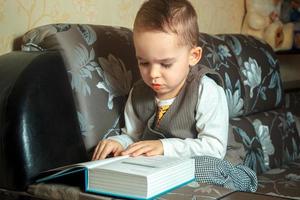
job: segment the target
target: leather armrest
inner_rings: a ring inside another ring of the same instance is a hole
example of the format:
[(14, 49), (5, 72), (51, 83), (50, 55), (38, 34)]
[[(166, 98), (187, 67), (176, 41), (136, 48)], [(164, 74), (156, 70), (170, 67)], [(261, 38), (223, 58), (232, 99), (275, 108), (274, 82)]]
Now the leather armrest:
[(68, 164), (85, 161), (87, 160), (84, 144), (81, 136), (80, 129), (71, 88), (63, 61), (60, 55), (54, 52), (40, 53), (34, 52), (12, 52), (0, 57), (0, 178), (0, 187), (17, 190), (21, 190), (25, 189), (27, 185), (31, 183), (36, 175), (42, 171), (56, 167)]

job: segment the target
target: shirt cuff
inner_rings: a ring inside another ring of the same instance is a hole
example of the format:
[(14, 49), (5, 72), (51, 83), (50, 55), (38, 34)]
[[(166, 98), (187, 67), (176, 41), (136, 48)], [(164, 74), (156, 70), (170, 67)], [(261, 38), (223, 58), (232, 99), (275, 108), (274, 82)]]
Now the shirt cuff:
[(188, 151), (180, 151), (180, 149), (185, 149), (185, 146), (183, 142), (178, 140), (181, 140), (178, 138), (169, 138), (167, 139), (160, 139), (163, 145), (164, 154), (165, 156), (176, 157), (190, 157), (190, 153), (189, 155)]

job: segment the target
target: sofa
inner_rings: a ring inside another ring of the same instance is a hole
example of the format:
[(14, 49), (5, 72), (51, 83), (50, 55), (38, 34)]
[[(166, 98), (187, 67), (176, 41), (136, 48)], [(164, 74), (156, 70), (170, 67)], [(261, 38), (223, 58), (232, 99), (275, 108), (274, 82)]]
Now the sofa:
[[(120, 133), (124, 123), (122, 114), (128, 93), (134, 82), (140, 79), (132, 39), (132, 32), (129, 28), (99, 25), (77, 24), (52, 24), (34, 28), (23, 35), (22, 51), (16, 51), (0, 56), (0, 175), (0, 198), (7, 199), (31, 198), (36, 199), (103, 199), (99, 196), (85, 193), (79, 187), (62, 184), (35, 184), (35, 177), (42, 171), (72, 163), (88, 161), (98, 140)], [(269, 45), (251, 36), (236, 34), (219, 34), (215, 35), (200, 33), (199, 44), (203, 49), (203, 56), (199, 64), (208, 66), (220, 74), (223, 79), (230, 117), (229, 136), (227, 153), (225, 158), (233, 164), (243, 164), (254, 170), (257, 174), (259, 182), (256, 194), (271, 195), (261, 197), (295, 198), (300, 199), (300, 148), (299, 119), (286, 107), (280, 72), (280, 63)], [(234, 191), (218, 186), (194, 182), (166, 195), (163, 199), (223, 198)]]

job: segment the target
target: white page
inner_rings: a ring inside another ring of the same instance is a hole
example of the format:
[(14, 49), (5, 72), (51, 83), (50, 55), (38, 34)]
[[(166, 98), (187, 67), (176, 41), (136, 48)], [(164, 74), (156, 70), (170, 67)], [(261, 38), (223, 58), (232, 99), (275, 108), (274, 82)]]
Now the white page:
[(80, 163), (80, 165), (84, 166), (89, 169), (92, 168), (106, 164), (120, 160), (130, 157), (127, 155), (125, 156), (121, 156), (108, 158), (103, 160), (90, 161), (88, 162)]
[[(48, 172), (55, 171), (53, 172), (61, 171), (66, 171), (73, 168), (82, 167), (89, 168), (87, 169), (93, 168), (97, 166), (103, 165), (112, 162), (127, 158), (130, 157), (127, 155), (125, 156), (121, 156), (108, 158), (103, 160), (98, 160), (85, 162), (73, 164), (59, 167), (45, 171), (46, 172), (50, 171)], [(61, 172), (57, 173), (59, 174)]]
[(130, 157), (123, 161), (123, 163), (140, 165), (148, 167), (157, 168), (165, 168), (181, 162), (185, 160), (180, 158), (161, 156), (154, 156), (150, 157), (141, 156), (137, 157)]
[(176, 164), (181, 163), (187, 159), (173, 158), (175, 157), (156, 156), (148, 157), (142, 156), (138, 156), (140, 157), (129, 157), (122, 160), (119, 160), (115, 162), (111, 162), (101, 166), (99, 169), (104, 169), (113, 171), (117, 171), (129, 174), (132, 174), (146, 176), (159, 171), (165, 168), (167, 168)]

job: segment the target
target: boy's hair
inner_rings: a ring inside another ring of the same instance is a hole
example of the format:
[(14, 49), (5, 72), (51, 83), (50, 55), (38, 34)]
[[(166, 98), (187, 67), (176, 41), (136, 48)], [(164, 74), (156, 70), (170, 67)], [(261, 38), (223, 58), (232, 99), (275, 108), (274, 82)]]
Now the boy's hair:
[(177, 34), (179, 38), (179, 45), (188, 45), (191, 47), (197, 46), (197, 43), (199, 35), (199, 30), (197, 20), (197, 16), (196, 12), (191, 3), (187, 0), (149, 0), (144, 2), (138, 12), (135, 19), (133, 29), (136, 30), (155, 30), (167, 32), (171, 32)]

